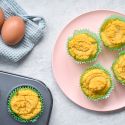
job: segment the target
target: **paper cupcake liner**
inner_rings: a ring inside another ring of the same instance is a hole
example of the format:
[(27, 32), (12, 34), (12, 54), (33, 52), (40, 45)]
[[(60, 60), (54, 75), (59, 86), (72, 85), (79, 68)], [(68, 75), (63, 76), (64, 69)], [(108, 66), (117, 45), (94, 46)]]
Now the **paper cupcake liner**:
[[(108, 98), (110, 95), (115, 86), (115, 85), (112, 81), (112, 76), (110, 72), (102, 66), (100, 64), (96, 64), (86, 69), (85, 72), (84, 71), (80, 77), (80, 86), (82, 91), (87, 98), (92, 101), (100, 101)], [(86, 94), (82, 88), (82, 85), (81, 80), (83, 75), (84, 75), (89, 71), (93, 69), (97, 69), (96, 68), (103, 70), (104, 72), (110, 76), (111, 80), (110, 79), (111, 86), (110, 87), (105, 94), (106, 95), (100, 96), (99, 96), (96, 98), (91, 97), (87, 95)]]
[[(98, 36), (94, 33), (90, 31), (87, 29), (82, 29), (80, 30), (75, 30), (73, 36), (69, 37), (68, 40), (67, 44), (66, 45), (68, 55), (77, 63), (80, 64), (84, 64), (94, 62), (96, 61), (99, 54), (100, 52), (101, 54), (101, 49), (102, 51), (101, 47), (100, 43), (101, 44), (100, 40), (101, 41)], [(85, 60), (78, 60), (73, 57), (72, 56), (69, 51), (68, 49), (68, 45), (71, 40), (72, 40), (74, 36), (81, 34), (85, 34), (83, 33), (87, 34), (95, 39), (96, 39), (97, 45), (98, 46), (97, 51), (94, 57), (90, 57), (89, 59)]]
[(119, 83), (125, 86), (125, 81), (124, 80), (120, 80), (117, 76), (113, 68), (113, 67), (117, 62), (120, 56), (125, 55), (125, 50), (120, 52), (118, 57), (117, 57), (115, 61), (114, 59), (114, 61), (111, 68), (113, 72), (114, 76)]
[[(101, 35), (101, 33), (102, 27), (103, 27), (112, 19), (119, 19), (121, 21), (125, 22), (125, 18), (121, 16), (117, 15), (112, 15), (110, 16), (104, 20), (104, 21), (101, 26), (99, 30), (99, 36), (101, 40), (102, 41), (103, 41)], [(104, 41), (103, 44), (106, 48), (107, 48), (112, 51), (121, 51), (124, 47), (125, 49), (125, 45), (121, 45), (117, 47), (113, 47), (113, 48), (108, 46), (104, 44)]]
[[(41, 115), (42, 115), (44, 108), (44, 103), (43, 98), (41, 94), (35, 87), (27, 85), (21, 85), (23, 86), (16, 87), (16, 88), (11, 91), (13, 92), (10, 92), (8, 99), (8, 103), (7, 101), (8, 107), (8, 111), (11, 116), (17, 121), (21, 122), (22, 123), (32, 123), (36, 122)], [(20, 117), (18, 114), (14, 113), (10, 105), (10, 102), (12, 98), (16, 93), (19, 89), (20, 90), (21, 89), (26, 89), (24, 90), (29, 89), (30, 89), (37, 93), (40, 99), (42, 107), (41, 105), (41, 112), (31, 119), (27, 120)]]

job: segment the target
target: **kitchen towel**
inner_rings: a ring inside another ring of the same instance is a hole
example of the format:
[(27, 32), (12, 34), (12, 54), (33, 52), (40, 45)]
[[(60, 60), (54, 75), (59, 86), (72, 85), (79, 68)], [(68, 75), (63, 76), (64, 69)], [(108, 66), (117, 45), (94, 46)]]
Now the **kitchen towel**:
[(44, 30), (46, 26), (44, 18), (35, 16), (30, 16), (13, 0), (0, 0), (0, 7), (4, 12), (5, 17), (6, 19), (10, 16), (19, 16), (23, 18), (25, 22), (26, 26), (25, 36), (19, 44), (15, 46), (9, 46), (5, 44), (1, 37), (0, 38), (0, 56), (5, 57), (7, 59), (11, 60), (13, 62), (18, 62), (20, 60), (30, 52), (39, 41), (42, 37), (44, 32)]

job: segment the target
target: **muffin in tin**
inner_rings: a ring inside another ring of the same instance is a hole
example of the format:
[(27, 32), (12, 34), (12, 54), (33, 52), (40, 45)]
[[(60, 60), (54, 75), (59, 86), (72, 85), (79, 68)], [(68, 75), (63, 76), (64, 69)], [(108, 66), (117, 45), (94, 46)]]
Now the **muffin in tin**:
[(43, 111), (44, 106), (43, 101), (42, 95), (40, 93), (37, 89), (32, 86), (28, 86), (26, 85), (24, 86), (20, 86), (12, 90), (13, 91), (9, 94), (8, 101), (8, 111), (13, 118), (18, 121), (24, 123), (31, 123), (35, 122), (39, 118)]

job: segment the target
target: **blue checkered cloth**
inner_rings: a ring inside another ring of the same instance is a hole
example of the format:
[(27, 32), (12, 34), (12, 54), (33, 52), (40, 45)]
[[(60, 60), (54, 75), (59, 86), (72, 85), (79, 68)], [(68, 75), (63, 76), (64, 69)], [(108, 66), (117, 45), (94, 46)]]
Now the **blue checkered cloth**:
[(14, 46), (7, 46), (1, 38), (0, 36), (0, 56), (5, 57), (7, 59), (11, 60), (13, 62), (18, 62), (20, 60), (29, 53), (40, 40), (42, 38), (44, 30), (46, 26), (45, 24), (45, 20), (42, 17), (28, 16), (26, 12), (13, 0), (0, 0), (0, 6), (4, 12), (6, 20), (9, 16), (16, 16), (16, 15), (21, 17), (25, 20), (26, 26), (26, 30), (25, 35), (21, 42), (18, 45)]

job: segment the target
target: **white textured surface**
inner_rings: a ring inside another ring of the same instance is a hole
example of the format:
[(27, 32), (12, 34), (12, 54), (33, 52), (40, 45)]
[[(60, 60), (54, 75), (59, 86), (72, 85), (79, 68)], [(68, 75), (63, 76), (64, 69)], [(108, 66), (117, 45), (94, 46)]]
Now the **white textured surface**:
[(44, 38), (35, 48), (24, 60), (17, 64), (13, 64), (6, 61), (0, 58), (0, 70), (6, 71), (23, 75), (35, 78), (41, 80), (46, 83), (46, 84), (50, 89), (52, 92), (54, 99), (54, 104), (52, 114), (50, 121), (50, 125), (84, 125), (82, 124), (89, 125), (123, 125), (125, 121), (125, 112), (123, 109), (115, 112), (101, 113), (94, 112), (83, 109), (74, 104), (63, 95), (52, 76), (51, 64), (51, 60), (52, 50), (54, 46), (54, 44), (59, 33), (66, 24), (75, 17), (85, 12), (97, 9), (108, 9), (117, 11), (123, 13), (125, 13), (125, 5), (124, 0), (15, 0), (31, 15), (38, 15), (42, 16), (46, 19), (47, 23), (47, 29), (46, 34)]

